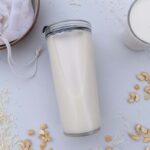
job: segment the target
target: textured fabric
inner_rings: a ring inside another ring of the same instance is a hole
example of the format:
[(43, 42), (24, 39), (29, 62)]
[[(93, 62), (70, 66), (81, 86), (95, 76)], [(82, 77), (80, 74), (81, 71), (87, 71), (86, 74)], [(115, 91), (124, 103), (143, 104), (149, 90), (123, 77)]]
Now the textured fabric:
[(36, 75), (37, 71), (38, 63), (38, 59), (40, 56), (43, 50), (42, 47), (38, 48), (36, 51), (35, 56), (33, 56), (33, 58), (26, 64), (22, 66), (18, 65), (22, 68), (26, 70), (28, 68), (32, 65), (34, 66), (34, 67), (31, 73), (30, 74), (26, 74), (18, 72), (15, 67), (18, 66), (14, 59), (13, 60), (12, 53), (12, 49), (10, 44), (8, 40), (1, 34), (0, 36), (0, 40), (2, 40), (6, 46), (7, 50), (7, 58), (9, 66), (11, 70), (14, 74), (16, 76), (20, 78), (27, 79), (32, 78)]
[[(32, 4), (31, 0), (0, 0), (0, 33), (2, 33), (9, 42), (13, 41), (20, 38), (21, 37), (26, 33), (31, 26), (33, 22), (34, 17), (34, 13)], [(2, 42), (4, 41), (0, 40), (0, 44), (4, 43)]]

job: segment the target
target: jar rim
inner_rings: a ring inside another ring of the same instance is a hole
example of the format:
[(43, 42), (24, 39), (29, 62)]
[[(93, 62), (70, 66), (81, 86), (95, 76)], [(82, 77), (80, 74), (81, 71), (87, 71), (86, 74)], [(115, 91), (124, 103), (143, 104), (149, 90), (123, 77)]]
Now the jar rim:
[(43, 33), (45, 33), (45, 36), (48, 37), (49, 35), (53, 35), (57, 33), (64, 32), (69, 30), (73, 30), (78, 29), (82, 30), (82, 29), (91, 31), (91, 25), (88, 21), (84, 20), (65, 20), (63, 21), (57, 22), (52, 24), (48, 26), (45, 26), (43, 29)]

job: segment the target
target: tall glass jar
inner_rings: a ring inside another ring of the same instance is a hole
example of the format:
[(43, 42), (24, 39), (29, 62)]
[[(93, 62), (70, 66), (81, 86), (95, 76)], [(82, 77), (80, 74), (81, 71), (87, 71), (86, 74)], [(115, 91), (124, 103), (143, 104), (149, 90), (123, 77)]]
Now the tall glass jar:
[(95, 133), (99, 130), (101, 126), (100, 119), (100, 114), (99, 99), (97, 85), (95, 66), (93, 52), (92, 40), (91, 35), (91, 26), (89, 22), (81, 20), (69, 20), (61, 22), (48, 26), (44, 27), (43, 33), (45, 31), (50, 58), (53, 77), (60, 113), (63, 126), (65, 134), (71, 136), (84, 136), (89, 135)]

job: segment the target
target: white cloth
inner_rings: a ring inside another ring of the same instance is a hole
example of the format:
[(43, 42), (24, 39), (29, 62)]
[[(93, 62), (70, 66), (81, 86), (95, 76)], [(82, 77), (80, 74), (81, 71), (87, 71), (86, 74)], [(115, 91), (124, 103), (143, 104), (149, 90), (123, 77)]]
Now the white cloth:
[(17, 66), (17, 64), (12, 57), (12, 51), (11, 46), (8, 40), (1, 34), (0, 35), (0, 40), (2, 40), (6, 46), (7, 50), (7, 58), (9, 66), (11, 70), (17, 77), (26, 79), (31, 78), (33, 78), (36, 74), (38, 65), (37, 62), (38, 64), (38, 59), (41, 54), (43, 50), (41, 46), (40, 48), (36, 50), (35, 55), (28, 63), (23, 66), (21, 66), (25, 69), (27, 67), (31, 67), (29, 66), (33, 64), (34, 66), (33, 70), (30, 74), (26, 74), (18, 73), (20, 72), (16, 71), (15, 66)]
[[(33, 22), (34, 18), (34, 13), (33, 6), (31, 0), (0, 0), (0, 33), (4, 35), (6, 39), (10, 42), (18, 39), (24, 35), (28, 30), (31, 26)], [(2, 39), (1, 41), (0, 39), (0, 46), (3, 42)]]
[(16, 65), (17, 67), (18, 65), (14, 60), (12, 57), (12, 51), (11, 46), (9, 42), (16, 40), (22, 37), (28, 30), (31, 26), (33, 22), (34, 18), (34, 12), (31, 0), (0, 0), (0, 45), (3, 44), (5, 44), (7, 49), (7, 58), (9, 66), (11, 70), (17, 77), (24, 78), (30, 78), (34, 77), (37, 71), (37, 67), (38, 59), (41, 54), (42, 50), (42, 48), (37, 49), (35, 55), (31, 60), (31, 61), (26, 64), (27, 65), (21, 66), (19, 65), (20, 67), (25, 69), (33, 65), (34, 67), (31, 73), (29, 74), (20, 73), (20, 72), (15, 69)]

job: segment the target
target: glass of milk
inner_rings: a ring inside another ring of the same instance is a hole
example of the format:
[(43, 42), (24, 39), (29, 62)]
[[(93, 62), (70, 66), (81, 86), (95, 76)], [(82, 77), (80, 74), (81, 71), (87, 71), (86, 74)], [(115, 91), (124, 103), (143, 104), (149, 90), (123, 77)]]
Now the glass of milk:
[(99, 99), (97, 85), (95, 66), (94, 61), (92, 41), (91, 34), (91, 26), (89, 22), (81, 20), (69, 20), (61, 22), (48, 26), (44, 27), (44, 31), (46, 36), (50, 59), (56, 93), (58, 101), (59, 109), (62, 122), (65, 134), (69, 136), (84, 136), (96, 133), (100, 129), (101, 125), (100, 116)]
[(150, 48), (150, 0), (135, 0), (131, 6), (129, 10), (128, 17), (128, 23), (125, 31), (123, 37), (124, 44), (130, 49), (135, 50), (145, 50)]

